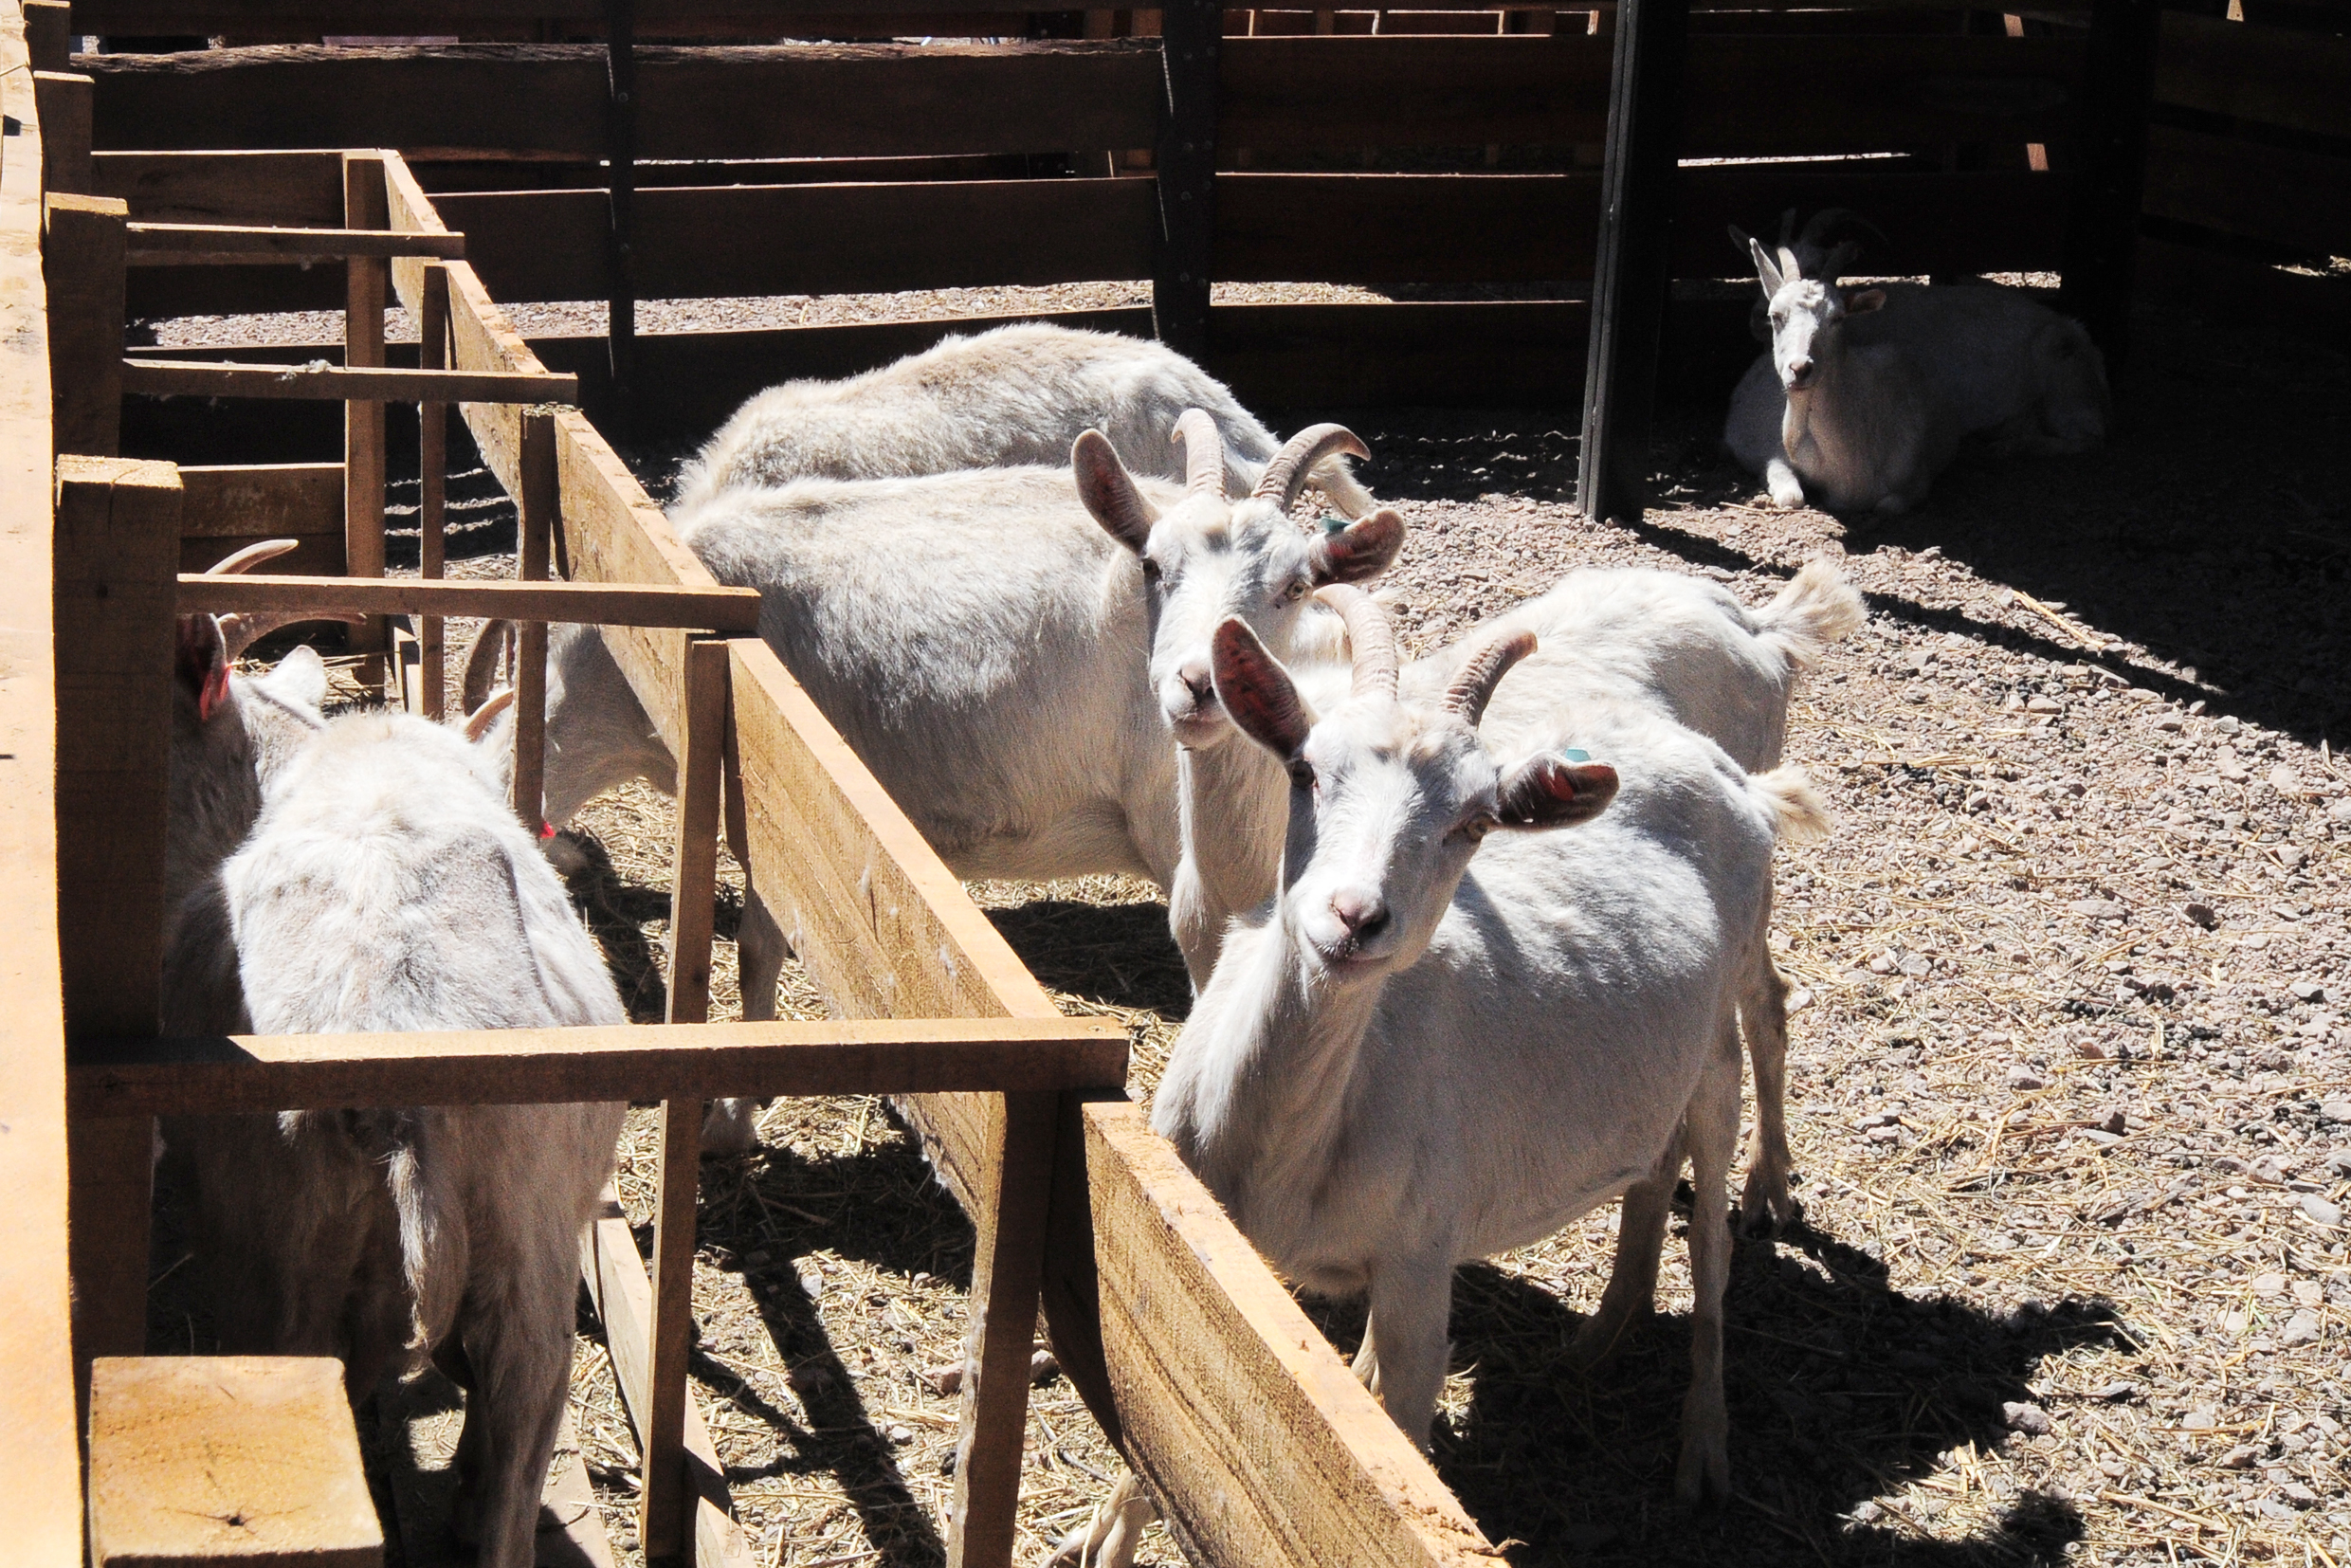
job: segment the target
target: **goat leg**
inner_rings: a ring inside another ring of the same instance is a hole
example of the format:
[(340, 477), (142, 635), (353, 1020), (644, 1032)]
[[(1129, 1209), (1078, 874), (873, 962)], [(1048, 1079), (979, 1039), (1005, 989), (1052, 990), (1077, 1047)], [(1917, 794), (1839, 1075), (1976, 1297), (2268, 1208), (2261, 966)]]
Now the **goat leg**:
[(1692, 1380), (1685, 1404), (1675, 1492), (1685, 1504), (1713, 1509), (1728, 1501), (1727, 1418), (1722, 1372), (1722, 1307), (1731, 1256), (1726, 1184), (1737, 1140), (1741, 1057), (1735, 1022), (1726, 1014), (1722, 1021), (1721, 1047), (1708, 1066), (1685, 1118), (1685, 1140), (1691, 1162), (1694, 1197), (1688, 1233), (1694, 1299), (1691, 1339)]

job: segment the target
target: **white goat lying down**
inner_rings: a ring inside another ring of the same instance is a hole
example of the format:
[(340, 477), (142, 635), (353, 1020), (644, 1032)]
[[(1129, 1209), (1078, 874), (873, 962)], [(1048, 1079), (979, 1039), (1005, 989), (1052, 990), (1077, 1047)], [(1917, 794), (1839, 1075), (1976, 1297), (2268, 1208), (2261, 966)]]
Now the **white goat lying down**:
[[(1538, 650), (1503, 680), (1485, 720), (1485, 733), (1514, 738), (1520, 729), (1547, 726), (1560, 702), (1603, 696), (1646, 705), (1722, 745), (1743, 770), (1758, 773), (1778, 765), (1794, 684), (1825, 647), (1862, 624), (1862, 602), (1832, 563), (1811, 562), (1767, 605), (1750, 611), (1720, 585), (1679, 574), (1642, 570), (1575, 572), (1554, 588), (1403, 670), (1404, 693), (1434, 699), (1450, 684), (1463, 662), (1496, 637), (1522, 629), (1538, 637)], [(1169, 726), (1183, 743), (1176, 756), (1183, 855), (1169, 887), (1172, 924), (1198, 991), (1212, 968), (1228, 923), (1263, 904), (1276, 888), (1287, 815), (1287, 781), (1279, 762), (1260, 748), (1231, 743), (1232, 726), (1218, 702), (1164, 679), (1157, 686)], [(1765, 952), (1740, 1006), (1757, 1075), (1759, 1118), (1742, 1212), (1752, 1228), (1795, 1220), (1784, 1121), (1787, 987)], [(1156, 627), (1150, 663), (1156, 672), (1195, 667), (1204, 658), (1195, 619), (1167, 617)], [(1134, 483), (1112, 462), (1085, 496), (1098, 520), (1115, 530), (1120, 511), (1141, 503)], [(1275, 549), (1283, 533), (1232, 525), (1224, 534), (1235, 554)], [(1292, 674), (1318, 696), (1347, 676), (1343, 665), (1299, 663)], [(1191, 503), (1207, 516), (1208, 498)]]
[(1763, 477), (1775, 504), (1799, 506), (1810, 492), (1834, 509), (1900, 512), (1917, 504), (1964, 438), (1980, 438), (1996, 453), (2065, 456), (2102, 446), (2111, 407), (2102, 356), (2080, 325), (2012, 289), (1891, 284), (1842, 295), (1831, 262), (1823, 275), (1808, 278), (1796, 251), (1782, 246), (1777, 263), (1752, 239), (1748, 246), (1770, 307), (1773, 349), (1752, 366), (1733, 394), (1723, 440), (1742, 465)]
[[(1212, 701), (1206, 638), (1220, 619), (1238, 614), (1285, 653), (1303, 636), (1336, 635), (1329, 612), (1308, 607), (1314, 587), (1376, 576), (1400, 548), (1404, 525), (1392, 510), (1309, 536), (1285, 516), (1317, 464), (1361, 443), (1332, 425), (1301, 431), (1275, 457), (1240, 512), (1221, 499), (1224, 471), (1212, 422), (1195, 410), (1178, 423), (1194, 464), (1186, 489), (1150, 482), (1102, 526), (1072, 494), (1073, 470), (1024, 466), (888, 482), (802, 481), (774, 488), (728, 491), (676, 517), (680, 536), (720, 581), (762, 592), (761, 631), (827, 716), (957, 876), (1036, 879), (1124, 871), (1169, 884), (1180, 858), (1174, 751), (1162, 715)], [(640, 776), (674, 793), (674, 764), (594, 629), (561, 627), (550, 635), (545, 813), (557, 826), (597, 793)], [(740, 939), (746, 1018), (770, 1018), (786, 939), (770, 926), (747, 920)], [(1072, 449), (1077, 489), (1090, 493), (1119, 463), (1103, 437), (1090, 434)], [(724, 1102), (704, 1134), (712, 1149), (747, 1148), (753, 1133), (744, 1106)], [(1153, 658), (1155, 624), (1169, 646), (1199, 650), (1163, 663)], [(504, 629), (491, 622), (474, 651), (495, 653)]]
[[(324, 669), (302, 649), (260, 682), (234, 680), (210, 616), (183, 626), (182, 710), (173, 737), (174, 868), (190, 873), (207, 851), (217, 860), (178, 908), (165, 967), (166, 1029), (172, 1032), (305, 1032), (618, 1024), (626, 1017), (600, 954), (501, 790), (501, 760), (452, 731), (398, 714), (319, 720)], [(529, 1568), (540, 1498), (569, 1379), (579, 1232), (611, 1167), (624, 1107), (618, 1103), (406, 1108), (176, 1120), (169, 1136), (192, 1158), (199, 1223), (224, 1352), (339, 1356), (355, 1400), (367, 1396), (386, 1371), (430, 1357), (470, 1391), (460, 1451), (460, 1531), (477, 1537), (483, 1568)], [(244, 847), (219, 861), (240, 805), (259, 802)]]
[[(1180, 481), (1186, 465), (1167, 435), (1186, 409), (1205, 410), (1223, 437), (1231, 483), (1245, 490), (1255, 484), (1279, 444), (1224, 386), (1188, 358), (1154, 341), (1036, 323), (1002, 326), (970, 337), (951, 334), (935, 347), (873, 372), (837, 381), (797, 380), (767, 390), (744, 403), (681, 478), (680, 506), (697, 507), (722, 490), (815, 478), (857, 480), (920, 476), (987, 467), (1062, 464), (1081, 430), (1098, 428), (1149, 475)], [(1329, 453), (1317, 464), (1307, 480), (1348, 518), (1363, 516), (1375, 503), (1349, 472), (1344, 453)]]
[(1724, 1184), (1736, 1137), (1740, 1062), (1732, 1011), (1764, 934), (1771, 848), (1777, 835), (1821, 831), (1819, 802), (1794, 769), (1751, 778), (1714, 744), (1635, 703), (1564, 702), (1542, 742), (1512, 763), (1488, 753), (1477, 727), (1497, 683), (1535, 644), (1521, 630), (1477, 649), (1439, 701), (1404, 698), (1386, 618), (1361, 593), (1334, 589), (1355, 649), (1352, 691), (1319, 716), (1247, 627), (1228, 622), (1215, 635), (1215, 682), (1235, 725), (1283, 761), (1291, 784), (1282, 884), (1273, 902), (1232, 930), (1154, 1096), (1153, 1121), (1258, 1248), (1291, 1280), (1323, 1294), (1369, 1294), (1370, 1322), (1355, 1368), (1407, 1435), (1424, 1445), (1446, 1371), (1451, 1279), (1456, 1265), (1537, 1241), (1619, 1194), (1628, 1205), (1619, 1267), (1579, 1345), (1601, 1351), (1649, 1298), (1650, 1282), (1621, 1264), (1664, 1219), (1685, 1151), (1693, 1162), (1693, 1369), (1676, 1490), (1688, 1502), (1724, 1500), (1728, 1487), (1720, 1315), (1730, 1249)]

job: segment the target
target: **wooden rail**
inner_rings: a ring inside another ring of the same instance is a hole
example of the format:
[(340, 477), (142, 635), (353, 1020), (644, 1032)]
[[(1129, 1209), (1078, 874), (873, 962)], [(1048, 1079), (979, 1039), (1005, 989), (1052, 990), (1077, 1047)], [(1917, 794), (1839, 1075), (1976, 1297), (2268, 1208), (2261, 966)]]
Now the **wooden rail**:
[(121, 390), (125, 394), (317, 400), (351, 402), (493, 402), (531, 404), (574, 401), (577, 393), (576, 378), (541, 374), (473, 373), (384, 368), (377, 365), (266, 367), (199, 361), (126, 359), (121, 368)]
[(463, 257), (464, 235), (397, 235), (373, 230), (133, 222), (127, 226), (128, 265), (279, 264), (364, 257), (414, 256)]
[(756, 629), (760, 598), (752, 589), (546, 581), (516, 582), (275, 576), (258, 574), (227, 576), (183, 574), (177, 578), (179, 611), (347, 611), (376, 614), (422, 614), (497, 617), (517, 620), (743, 632)]

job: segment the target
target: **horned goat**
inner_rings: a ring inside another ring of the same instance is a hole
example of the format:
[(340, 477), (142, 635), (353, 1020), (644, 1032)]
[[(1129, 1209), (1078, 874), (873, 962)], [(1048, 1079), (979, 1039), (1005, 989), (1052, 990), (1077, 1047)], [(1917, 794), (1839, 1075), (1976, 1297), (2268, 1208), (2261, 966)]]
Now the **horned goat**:
[[(620, 1024), (626, 1016), (601, 956), (501, 790), (501, 761), (451, 730), (395, 713), (319, 720), (324, 669), (303, 649), (259, 682), (229, 673), (233, 638), (202, 615), (182, 624), (179, 717), (173, 742), (173, 876), (195, 878), (174, 913), (164, 975), (165, 1028), (173, 1033), (286, 1033)], [(579, 1232), (612, 1165), (621, 1104), (434, 1107), (175, 1119), (168, 1138), (192, 1163), (198, 1221), (224, 1352), (338, 1356), (355, 1402), (389, 1370), (430, 1358), (470, 1391), (459, 1452), (461, 1533), (477, 1537), (484, 1568), (529, 1568), (540, 1499), (569, 1379)], [(252, 804), (249, 836), (230, 834)]]
[[(1063, 464), (1081, 430), (1097, 428), (1157, 477), (1181, 481), (1186, 465), (1167, 434), (1187, 408), (1205, 410), (1223, 437), (1230, 480), (1243, 491), (1252, 487), (1281, 445), (1220, 383), (1187, 357), (1155, 341), (1037, 323), (997, 327), (970, 337), (951, 334), (936, 346), (870, 373), (835, 381), (794, 380), (760, 392), (740, 408), (681, 477), (680, 505), (700, 506), (722, 490), (815, 478), (856, 480), (913, 477), (988, 467)], [(1332, 453), (1320, 460), (1306, 480), (1348, 518), (1363, 516), (1375, 502), (1349, 472), (1345, 454)]]
[[(1736, 1136), (1740, 1065), (1732, 1012), (1754, 948), (1763, 943), (1770, 852), (1776, 836), (1822, 830), (1819, 802), (1794, 769), (1751, 778), (1714, 744), (1640, 705), (1601, 699), (1575, 706), (1520, 762), (1504, 763), (1480, 739), (1478, 723), (1500, 678), (1535, 645), (1522, 629), (1479, 647), (1438, 702), (1402, 696), (1391, 629), (1366, 594), (1335, 590), (1354, 648), (1351, 691), (1320, 716), (1245, 625), (1228, 623), (1215, 634), (1215, 684), (1237, 728), (1283, 761), (1291, 784), (1281, 886), (1273, 902), (1231, 931), (1154, 1094), (1153, 1121), (1261, 1251), (1290, 1279), (1317, 1293), (1369, 1296), (1369, 1322), (1355, 1369), (1406, 1435), (1424, 1445), (1446, 1371), (1451, 1280), (1458, 1264), (1538, 1241), (1598, 1204), (1623, 1194), (1628, 1229), (1662, 1222), (1686, 1152), (1692, 1162), (1693, 1368), (1676, 1489), (1688, 1502), (1721, 1502), (1728, 1493), (1721, 1308), (1730, 1252), (1724, 1183)], [(1648, 1296), (1648, 1282), (1620, 1266), (1578, 1346), (1603, 1350)]]
[[(2072, 455), (2102, 446), (2112, 408), (2102, 355), (2080, 325), (2012, 288), (1886, 283), (1844, 299), (1836, 285), (1850, 254), (1850, 242), (1828, 251), (1782, 246), (1777, 266), (1759, 244), (1733, 229), (1756, 264), (1761, 287), (1772, 300), (1773, 351), (1753, 364), (1734, 393), (1723, 439), (1741, 465), (1763, 477), (1776, 505), (1801, 505), (1808, 483), (1823, 493), (1832, 507), (1894, 511), (1917, 501), (1961, 439), (1977, 439), (2000, 455)], [(1810, 424), (1823, 449), (1810, 460), (1823, 471), (1816, 481), (1795, 449), (1804, 427), (1793, 407), (1804, 377), (1790, 378), (1795, 362), (1822, 356), (1815, 343), (1825, 325), (1846, 348), (1846, 359), (1886, 367), (1845, 405), (1868, 414), (1871, 397), (1892, 400), (1864, 426)], [(1870, 499), (1837, 500), (1839, 491)]]
[[(1006, 468), (888, 482), (808, 480), (772, 488), (726, 491), (677, 516), (680, 536), (720, 581), (761, 591), (763, 637), (957, 876), (1032, 879), (1122, 871), (1170, 884), (1181, 857), (1170, 720), (1213, 704), (1205, 641), (1220, 619), (1239, 614), (1285, 653), (1335, 625), (1308, 597), (1315, 587), (1375, 577), (1401, 547), (1403, 522), (1387, 509), (1311, 537), (1285, 518), (1316, 465), (1362, 445), (1337, 426), (1308, 428), (1277, 452), (1246, 501), (1226, 501), (1221, 444), (1207, 414), (1190, 410), (1177, 423), (1191, 465), (1185, 487), (1130, 483), (1116, 518), (1099, 524), (1074, 496), (1101, 487), (1119, 462), (1099, 433), (1075, 443), (1071, 469)], [(563, 627), (550, 635), (545, 797), (548, 821), (559, 825), (597, 793), (638, 776), (674, 793), (674, 763), (593, 629)], [(787, 941), (767, 923), (747, 918), (740, 945), (746, 1018), (769, 1018)], [(723, 1103), (705, 1128), (706, 1147), (742, 1148), (752, 1137), (745, 1106)], [(474, 651), (497, 647), (503, 630), (492, 622)], [(1155, 661), (1158, 643), (1185, 653)]]
[[(1504, 679), (1485, 716), (1485, 733), (1505, 738), (1552, 723), (1560, 705), (1599, 695), (1644, 704), (1714, 741), (1751, 774), (1779, 764), (1794, 684), (1824, 648), (1862, 624), (1862, 601), (1832, 563), (1819, 559), (1805, 566), (1770, 603), (1751, 611), (1722, 586), (1679, 574), (1644, 570), (1577, 571), (1548, 591), (1402, 671), (1406, 695), (1439, 696), (1487, 640), (1522, 629), (1537, 636), (1539, 650)], [(1183, 854), (1169, 888), (1172, 923), (1197, 990), (1212, 969), (1228, 923), (1260, 906), (1275, 891), (1285, 829), (1288, 787), (1279, 763), (1257, 747), (1231, 744), (1232, 727), (1220, 706), (1164, 678), (1157, 685), (1170, 727), (1183, 742), (1176, 759)], [(1741, 1215), (1752, 1229), (1785, 1226), (1795, 1218), (1784, 1121), (1787, 986), (1762, 949), (1740, 1007), (1756, 1074), (1759, 1114)], [(1194, 620), (1167, 617), (1157, 626), (1151, 660), (1156, 672), (1196, 667), (1205, 662)], [(1086, 501), (1105, 526), (1135, 501), (1120, 495), (1134, 486), (1111, 454)], [(1235, 554), (1282, 548), (1284, 530), (1229, 536)], [(1312, 690), (1343, 671), (1301, 663), (1292, 673)]]

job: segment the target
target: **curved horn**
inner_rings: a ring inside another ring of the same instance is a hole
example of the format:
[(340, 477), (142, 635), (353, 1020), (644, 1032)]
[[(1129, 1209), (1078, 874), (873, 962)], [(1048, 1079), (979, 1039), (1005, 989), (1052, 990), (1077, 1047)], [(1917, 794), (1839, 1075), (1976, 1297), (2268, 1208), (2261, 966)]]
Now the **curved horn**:
[(1314, 468), (1336, 452), (1369, 459), (1370, 453), (1364, 444), (1351, 431), (1336, 424), (1319, 424), (1298, 432), (1272, 457), (1252, 493), (1257, 498), (1274, 500), (1285, 512), (1294, 504)]
[(1173, 438), (1181, 443), (1186, 456), (1186, 496), (1210, 495), (1220, 501), (1225, 499), (1225, 460), (1221, 435), (1212, 418), (1200, 409), (1189, 409), (1177, 419)]
[(514, 703), (517, 695), (513, 688), (507, 687), (470, 713), (464, 722), (463, 732), (468, 742), (479, 742), (500, 715)]
[(1537, 640), (1533, 632), (1522, 629), (1492, 639), (1470, 655), (1448, 688), (1442, 705), (1475, 728), (1502, 678), (1516, 664), (1536, 649)]
[(1351, 585), (1336, 583), (1318, 590), (1318, 595), (1340, 614), (1354, 654), (1352, 696), (1382, 695), (1394, 700), (1398, 690), (1399, 665), (1393, 627), (1385, 612), (1369, 594)]
[[(253, 642), (281, 628), (304, 621), (329, 619), (354, 621), (362, 618), (351, 612), (327, 611), (230, 612), (217, 617), (228, 661), (234, 662)], [(289, 538), (261, 540), (238, 550), (208, 569), (204, 575), (244, 574), (254, 567), (298, 549), (300, 541)]]
[(514, 629), (512, 621), (491, 618), (479, 629), (467, 651), (461, 684), (463, 710), (469, 715), (477, 712), (488, 702)]

